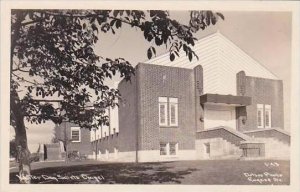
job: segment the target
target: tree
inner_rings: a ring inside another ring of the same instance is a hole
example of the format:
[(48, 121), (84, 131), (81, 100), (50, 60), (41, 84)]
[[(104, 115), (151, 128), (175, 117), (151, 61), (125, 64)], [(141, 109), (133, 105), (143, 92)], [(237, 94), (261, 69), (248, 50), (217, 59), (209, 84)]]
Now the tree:
[(16, 158), (17, 156), (17, 151), (15, 139), (11, 139), (13, 140), (10, 140), (10, 157), (12, 157)]
[[(129, 62), (122, 58), (113, 59), (98, 55), (94, 51), (94, 45), (98, 42), (98, 33), (114, 33), (124, 25), (128, 25), (137, 29), (144, 34), (145, 40), (149, 42), (154, 42), (156, 46), (165, 45), (170, 54), (170, 60), (172, 61), (179, 56), (178, 52), (183, 49), (190, 61), (197, 56), (191, 48), (197, 39), (192, 35), (198, 31), (217, 22), (218, 18), (224, 19), (223, 14), (210, 11), (190, 11), (190, 23), (184, 25), (170, 18), (168, 11), (110, 10), (11, 10), (11, 75), (10, 104), (11, 124), (15, 130), (19, 161), (19, 175), (23, 178), (21, 182), (26, 183), (30, 182), (26, 178), (30, 173), (29, 151), (27, 144), (25, 121), (39, 124), (49, 120), (59, 125), (62, 121), (74, 122), (84, 128), (98, 127), (99, 125), (108, 124), (108, 118), (105, 114), (105, 108), (117, 106), (116, 99), (121, 97), (119, 91), (108, 86), (105, 80), (117, 74), (128, 81), (134, 73), (134, 69)], [(154, 46), (150, 46), (146, 53), (149, 59), (157, 54)]]

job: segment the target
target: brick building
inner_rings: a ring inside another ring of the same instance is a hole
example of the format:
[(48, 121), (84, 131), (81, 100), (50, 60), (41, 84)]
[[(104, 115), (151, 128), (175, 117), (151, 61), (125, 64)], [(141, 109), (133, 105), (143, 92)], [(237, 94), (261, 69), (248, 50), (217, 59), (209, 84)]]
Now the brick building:
[(290, 134), (284, 130), (283, 97), (283, 83), (277, 77), (240, 49), (233, 43), (218, 32), (199, 40), (194, 49), (200, 60), (194, 59), (190, 63), (183, 52), (175, 61), (171, 62), (168, 53), (157, 57), (144, 63), (139, 63), (136, 67), (136, 71), (130, 82), (121, 81), (118, 86), (123, 98), (119, 101), (119, 108), (109, 109), (110, 121), (110, 126), (97, 129), (88, 132), (68, 124), (69, 136), (78, 138), (76, 142), (73, 141), (69, 147), (82, 153), (88, 154), (92, 158), (109, 161), (127, 161), (136, 162), (206, 159), (235, 158), (273, 158), (289, 159)]

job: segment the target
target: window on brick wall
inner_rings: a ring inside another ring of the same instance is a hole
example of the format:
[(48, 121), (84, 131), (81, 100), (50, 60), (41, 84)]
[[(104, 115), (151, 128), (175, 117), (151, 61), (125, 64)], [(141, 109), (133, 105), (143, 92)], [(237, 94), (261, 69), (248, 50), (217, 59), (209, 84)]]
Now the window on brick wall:
[(178, 126), (178, 100), (179, 99), (175, 98), (159, 97), (159, 125), (162, 126)]
[(263, 115), (263, 105), (261, 104), (257, 104), (257, 127), (259, 128), (263, 128), (264, 126), (264, 122), (263, 118), (264, 120)]
[(160, 155), (163, 156), (174, 156), (178, 155), (178, 143), (171, 142), (169, 143), (160, 143)]
[(178, 143), (170, 143), (169, 146), (169, 155), (177, 155), (178, 147)]
[(162, 126), (166, 126), (168, 125), (167, 116), (167, 97), (159, 97), (159, 125)]
[(271, 128), (271, 118), (272, 120), (271, 113), (271, 105), (257, 104), (257, 127), (260, 128)]
[(167, 143), (160, 143), (160, 155), (167, 155)]
[(265, 127), (267, 128), (271, 128), (271, 105), (265, 105)]
[(81, 132), (80, 127), (71, 127), (71, 136), (72, 142), (81, 142)]
[(169, 112), (170, 116), (169, 121), (170, 119), (169, 125), (172, 126), (178, 126), (178, 99), (176, 98), (169, 98)]

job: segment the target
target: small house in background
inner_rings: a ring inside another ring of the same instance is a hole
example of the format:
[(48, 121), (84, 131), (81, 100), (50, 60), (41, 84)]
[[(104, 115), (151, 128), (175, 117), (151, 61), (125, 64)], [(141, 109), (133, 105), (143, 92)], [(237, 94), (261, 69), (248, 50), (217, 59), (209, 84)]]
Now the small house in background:
[(66, 123), (59, 126), (60, 130), (64, 130), (68, 138), (73, 138), (67, 146), (67, 151), (77, 151), (82, 154), (86, 154), (91, 158), (103, 161), (136, 162), (145, 162), (179, 160), (214, 159), (289, 159), (290, 137), (289, 133), (284, 130), (283, 91), (283, 82), (221, 34), (218, 32), (199, 40), (193, 49), (199, 57), (199, 61), (195, 58), (190, 62), (186, 57), (184, 52), (180, 52), (180, 57), (171, 63), (169, 53), (159, 56), (136, 66), (135, 73), (130, 82), (122, 81), (118, 85), (122, 98), (119, 102), (119, 108), (112, 108), (108, 110), (110, 118), (110, 125), (89, 130), (81, 129), (75, 125)]

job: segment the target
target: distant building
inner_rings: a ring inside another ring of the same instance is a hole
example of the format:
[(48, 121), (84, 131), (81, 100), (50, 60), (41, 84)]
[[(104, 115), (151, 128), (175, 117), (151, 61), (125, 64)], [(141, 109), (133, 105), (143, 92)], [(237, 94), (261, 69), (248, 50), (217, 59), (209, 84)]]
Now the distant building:
[(137, 65), (135, 74), (129, 82), (121, 81), (118, 86), (123, 98), (119, 102), (119, 108), (109, 109), (110, 125), (89, 131), (84, 129), (80, 129), (75, 125), (67, 124), (67, 135), (74, 140), (69, 145), (67, 151), (76, 150), (93, 158), (106, 161), (119, 161), (142, 162), (180, 160), (211, 159), (272, 158), (289, 159), (290, 135), (284, 130), (283, 93), (283, 82), (268, 70), (253, 59), (220, 33), (216, 33), (199, 40), (194, 49), (199, 58), (189, 62), (184, 53), (180, 53), (180, 57), (171, 63), (168, 53)]

